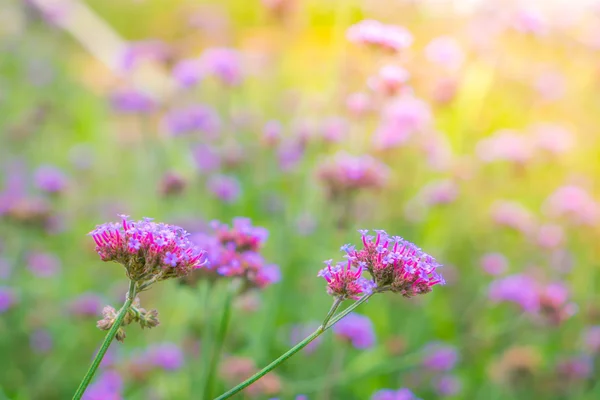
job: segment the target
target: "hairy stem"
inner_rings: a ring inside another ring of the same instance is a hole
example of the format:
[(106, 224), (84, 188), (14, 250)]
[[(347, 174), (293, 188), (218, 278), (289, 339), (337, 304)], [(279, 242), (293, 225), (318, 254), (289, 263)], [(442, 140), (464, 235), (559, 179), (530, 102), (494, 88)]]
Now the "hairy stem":
[[(230, 398), (261, 378), (298, 352), (318, 337), (324, 332), (361, 304), (368, 300), (372, 294), (366, 294), (338, 315), (332, 318), (333, 312), (329, 311), (327, 316), (332, 319), (326, 318), (323, 325), (321, 326), (314, 332), (292, 348), (251, 377), (246, 380), (215, 399), (216, 400), (222, 400)], [(340, 305), (335, 301), (332, 307), (333, 311)]]
[(112, 326), (106, 335), (102, 344), (91, 365), (79, 386), (72, 400), (79, 400), (85, 392), (109, 347), (117, 333), (136, 295), (136, 281), (130, 281), (129, 288), (125, 302), (121, 308)]

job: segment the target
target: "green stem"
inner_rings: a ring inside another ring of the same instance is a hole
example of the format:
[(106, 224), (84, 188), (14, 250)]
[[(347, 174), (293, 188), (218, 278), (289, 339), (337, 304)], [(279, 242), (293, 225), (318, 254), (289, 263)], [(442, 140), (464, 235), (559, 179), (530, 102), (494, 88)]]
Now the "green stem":
[(324, 331), (326, 326), (337, 310), (339, 306), (342, 302), (344, 298), (338, 297), (336, 297), (332, 306), (329, 311), (324, 320), (319, 328), (320, 329)]
[[(366, 294), (342, 312), (329, 320), (328, 320), (327, 316), (324, 322), (325, 326), (321, 326), (314, 332), (292, 348), (251, 377), (246, 380), (215, 399), (216, 400), (222, 400), (230, 398), (261, 378), (298, 352), (318, 337), (325, 331), (330, 328), (342, 318), (370, 298), (372, 294)], [(338, 301), (333, 304), (332, 309), (337, 308), (339, 305)], [(327, 315), (333, 314), (330, 310)]]
[(220, 356), (229, 325), (231, 313), (232, 300), (237, 292), (237, 287), (232, 287), (230, 286), (227, 291), (218, 331), (208, 371), (208, 375), (204, 392), (204, 398), (208, 399), (212, 397), (212, 388), (215, 374), (220, 360)]
[(86, 389), (90, 383), (94, 375), (121, 325), (136, 295), (136, 281), (130, 281), (129, 288), (125, 302), (119, 312), (112, 326), (105, 337), (105, 338), (89, 369), (84, 377), (75, 394), (72, 400), (80, 400)]

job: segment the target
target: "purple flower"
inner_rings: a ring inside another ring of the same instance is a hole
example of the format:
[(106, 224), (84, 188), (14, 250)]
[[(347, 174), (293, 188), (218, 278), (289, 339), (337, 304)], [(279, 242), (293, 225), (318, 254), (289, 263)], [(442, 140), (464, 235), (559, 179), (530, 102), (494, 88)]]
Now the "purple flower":
[(385, 389), (380, 390), (373, 394), (370, 400), (420, 400), (414, 394), (413, 392), (406, 388), (402, 388), (397, 390)]
[(460, 380), (456, 376), (450, 375), (443, 375), (437, 379), (434, 383), (435, 389), (437, 393), (441, 396), (453, 396), (457, 395), (460, 391), (462, 387)]
[(221, 164), (221, 158), (217, 150), (210, 146), (201, 144), (195, 146), (192, 150), (192, 154), (195, 164), (200, 172), (209, 172), (214, 171), (220, 168)]
[[(188, 238), (189, 234), (180, 227), (161, 223), (155, 223), (149, 218), (134, 222), (129, 220), (127, 215), (121, 215), (121, 223), (107, 223), (98, 226), (90, 234), (96, 243), (96, 250), (103, 261), (114, 261), (121, 264), (126, 268), (127, 274), (132, 280), (151, 283), (157, 281), (172, 278), (185, 276), (192, 270), (203, 266), (205, 262), (205, 252), (193, 246)], [(178, 257), (179, 262), (175, 266), (171, 265), (172, 258), (167, 260), (167, 253), (174, 254)]]
[(190, 88), (197, 85), (202, 78), (204, 73), (203, 68), (202, 61), (199, 59), (185, 59), (178, 62), (174, 67), (172, 71), (173, 78), (179, 83), (179, 85), (185, 88)]
[(367, 349), (373, 347), (375, 343), (375, 334), (372, 322), (369, 317), (354, 313), (350, 313), (336, 324), (333, 328), (334, 333), (340, 338), (350, 341), (355, 348), (360, 349)]
[(236, 50), (229, 48), (209, 48), (204, 50), (200, 58), (200, 60), (206, 73), (214, 75), (218, 78), (225, 84), (229, 86), (236, 86), (242, 83), (243, 75), (241, 67), (242, 65), (241, 54)]
[(141, 41), (128, 43), (120, 57), (120, 68), (125, 72), (131, 72), (141, 63), (149, 61), (163, 61), (169, 54), (169, 48), (165, 43), (159, 40), (145, 40)]
[(31, 252), (26, 256), (27, 262), (27, 267), (32, 273), (38, 277), (42, 277), (44, 278), (51, 277), (59, 273), (61, 269), (61, 264), (59, 259), (54, 255), (49, 253), (37, 252)]
[[(340, 266), (332, 269), (329, 263), (328, 268), (321, 271), (319, 275), (324, 277), (328, 282), (328, 291), (333, 295), (342, 295), (344, 290), (350, 290), (360, 285), (361, 273), (366, 270), (374, 278), (374, 283), (370, 282), (371, 288), (360, 288), (366, 293), (376, 287), (381, 291), (390, 291), (401, 294), (405, 297), (411, 297), (430, 292), (435, 285), (445, 283), (444, 278), (435, 271), (440, 266), (435, 259), (411, 243), (399, 237), (391, 237), (384, 231), (375, 229), (376, 236), (369, 236), (367, 230), (361, 230), (363, 248), (358, 250), (353, 246), (344, 246), (349, 266), (345, 269)], [(354, 275), (354, 280), (350, 279)]]
[(66, 188), (68, 181), (66, 175), (58, 168), (53, 166), (47, 165), (43, 165), (36, 170), (34, 177), (35, 183), (38, 188), (46, 192), (51, 193), (57, 193), (61, 192)]
[(459, 359), (458, 351), (454, 346), (446, 345), (442, 343), (433, 343), (426, 346), (424, 350), (425, 354), (422, 363), (425, 368), (434, 371), (449, 371), (454, 368)]
[(179, 370), (183, 365), (184, 361), (184, 354), (180, 347), (173, 343), (164, 343), (152, 346), (146, 352), (147, 361), (154, 366), (169, 371)]
[(30, 345), (33, 351), (37, 353), (46, 353), (51, 350), (53, 345), (53, 341), (52, 337), (49, 332), (45, 330), (40, 329), (33, 332), (30, 336)]
[(123, 381), (119, 374), (116, 371), (110, 370), (104, 372), (97, 378), (95, 382), (90, 385), (83, 396), (82, 400), (122, 400), (123, 398), (122, 394), (123, 388)]
[(111, 98), (111, 104), (114, 110), (123, 113), (152, 113), (156, 108), (156, 102), (147, 94), (131, 88), (122, 88), (112, 93)]
[(168, 133), (174, 136), (184, 135), (196, 132), (200, 132), (205, 134), (210, 138), (215, 138), (221, 127), (221, 121), (219, 116), (216, 111), (208, 106), (198, 104), (183, 108), (175, 109), (168, 112), (163, 119), (163, 124)]
[(489, 298), (495, 302), (508, 301), (518, 303), (526, 312), (537, 312), (540, 307), (539, 296), (537, 290), (537, 282), (532, 278), (526, 275), (517, 274), (498, 279), (492, 282), (489, 288)]
[(0, 315), (13, 307), (17, 300), (16, 294), (14, 290), (8, 287), (4, 286), (0, 286)]
[(167, 264), (173, 267), (174, 267), (177, 265), (178, 259), (177, 255), (171, 252), (166, 252), (165, 255), (164, 260), (165, 264)]
[(235, 203), (239, 198), (241, 194), (241, 188), (238, 179), (232, 176), (220, 175), (213, 175), (207, 182), (207, 189), (212, 193), (218, 198), (227, 203)]
[(319, 271), (318, 276), (324, 278), (327, 282), (327, 293), (333, 296), (343, 299), (358, 299), (361, 295), (371, 293), (376, 286), (374, 282), (366, 278), (362, 277), (363, 267), (352, 268), (352, 261), (349, 259), (347, 263), (343, 262), (333, 266), (331, 264), (331, 260), (326, 261), (326, 268)]
[(95, 293), (84, 293), (71, 301), (68, 308), (70, 313), (76, 316), (96, 316), (100, 314), (104, 301), (103, 297)]

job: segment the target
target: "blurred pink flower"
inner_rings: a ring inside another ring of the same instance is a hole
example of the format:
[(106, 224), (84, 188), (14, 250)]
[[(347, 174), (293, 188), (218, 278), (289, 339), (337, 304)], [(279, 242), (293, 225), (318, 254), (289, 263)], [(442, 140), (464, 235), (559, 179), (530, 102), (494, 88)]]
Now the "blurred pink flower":
[(451, 203), (458, 197), (458, 188), (455, 182), (449, 179), (444, 179), (442, 180), (434, 181), (427, 184), (422, 188), (417, 196), (426, 204), (430, 206)]
[(54, 276), (60, 272), (61, 268), (61, 264), (59, 259), (54, 254), (42, 252), (31, 252), (26, 256), (27, 262), (27, 268), (36, 276), (45, 278)]
[(557, 71), (545, 71), (537, 76), (534, 82), (534, 88), (542, 98), (547, 101), (557, 101), (564, 97), (567, 87), (566, 77), (561, 73)]
[(427, 369), (433, 371), (449, 371), (453, 369), (459, 360), (459, 355), (457, 349), (453, 346), (438, 342), (434, 342), (427, 345), (423, 350), (425, 354), (422, 361), (423, 366)]
[(503, 129), (495, 132), (490, 136), (479, 141), (476, 147), (476, 153), (480, 160), (487, 163), (498, 161), (508, 161), (523, 164), (530, 160), (533, 156), (534, 149), (529, 138), (515, 131)]
[(376, 147), (382, 149), (396, 147), (405, 144), (413, 134), (422, 131), (430, 125), (433, 118), (429, 105), (422, 100), (407, 95), (401, 97), (389, 104), (384, 108), (379, 127), (376, 130), (373, 137), (373, 141)]
[(64, 172), (57, 167), (50, 165), (42, 165), (35, 171), (34, 178), (36, 186), (43, 191), (50, 193), (58, 193), (64, 191), (68, 184), (68, 179)]
[(239, 198), (241, 194), (241, 187), (239, 181), (236, 177), (224, 175), (212, 175), (207, 182), (207, 189), (218, 198), (226, 203), (235, 203)]
[(413, 38), (409, 31), (403, 27), (395, 25), (388, 25), (375, 20), (363, 20), (351, 26), (347, 31), (347, 36), (348, 40), (354, 43), (373, 46), (381, 48), (385, 50), (397, 52), (410, 46), (413, 42)]
[(491, 205), (491, 213), (493, 221), (498, 225), (512, 228), (526, 234), (531, 232), (534, 228), (536, 223), (534, 217), (529, 210), (519, 203), (514, 201), (498, 200)]
[(118, 61), (120, 69), (124, 72), (131, 72), (137, 68), (140, 64), (148, 62), (162, 62), (170, 55), (170, 47), (165, 43), (159, 40), (152, 39), (135, 42), (131, 42), (127, 44)]
[(564, 231), (560, 225), (552, 224), (546, 224), (539, 227), (536, 240), (539, 246), (545, 249), (551, 249), (559, 247), (563, 243), (564, 239)]
[(346, 106), (351, 115), (356, 117), (361, 116), (365, 114), (371, 110), (372, 103), (369, 95), (365, 93), (361, 92), (357, 92), (349, 95), (346, 99)]
[(600, 220), (600, 206), (590, 194), (584, 189), (578, 186), (572, 185), (565, 185), (555, 190), (545, 201), (542, 207), (543, 212), (550, 217), (555, 218), (566, 218), (575, 224), (588, 225), (594, 225)]
[(519, 32), (536, 35), (544, 35), (548, 33), (549, 27), (546, 17), (540, 10), (532, 6), (528, 7), (524, 6), (517, 10), (512, 17), (512, 27)]
[(172, 69), (172, 76), (179, 85), (184, 88), (190, 88), (195, 86), (202, 80), (204, 72), (202, 61), (196, 57), (191, 59), (184, 59), (179, 61)]
[(574, 147), (574, 137), (572, 132), (561, 126), (556, 124), (545, 123), (534, 125), (531, 129), (535, 144), (538, 149), (543, 150), (554, 155), (559, 155), (567, 152)]
[(442, 36), (432, 39), (425, 48), (425, 54), (429, 61), (438, 64), (443, 67), (452, 70), (460, 68), (464, 62), (465, 56), (464, 52), (459, 42), (455, 38), (448, 36)]
[(207, 74), (211, 74), (217, 77), (224, 84), (230, 86), (236, 86), (242, 83), (243, 79), (242, 60), (242, 56), (240, 52), (232, 48), (215, 48), (206, 48), (200, 58), (203, 68)]
[(480, 260), (480, 264), (483, 270), (489, 274), (494, 276), (499, 275), (507, 271), (508, 267), (508, 261), (504, 255), (500, 253), (486, 253)]
[(461, 382), (456, 376), (447, 374), (440, 377), (435, 380), (434, 385), (436, 392), (441, 396), (455, 396), (460, 392), (462, 387)]
[(336, 143), (340, 142), (346, 138), (348, 134), (350, 127), (347, 120), (345, 118), (336, 116), (326, 118), (322, 121), (320, 129), (321, 137), (327, 142), (332, 143)]
[(371, 90), (387, 95), (395, 95), (401, 90), (408, 81), (410, 77), (409, 72), (400, 66), (392, 65), (386, 65), (381, 67), (377, 75), (372, 76), (368, 79), (367, 83)]

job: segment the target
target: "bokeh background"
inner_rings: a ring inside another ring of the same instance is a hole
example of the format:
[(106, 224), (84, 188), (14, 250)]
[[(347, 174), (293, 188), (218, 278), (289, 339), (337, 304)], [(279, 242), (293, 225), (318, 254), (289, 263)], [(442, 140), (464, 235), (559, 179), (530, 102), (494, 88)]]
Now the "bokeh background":
[[(242, 1), (126, 0), (1, 0), (0, 21), (0, 399), (65, 399), (73, 394), (104, 334), (94, 326), (104, 305), (120, 306), (128, 284), (121, 266), (99, 261), (87, 232), (122, 213), (181, 225), (192, 233), (211, 233), (209, 221), (246, 217), (271, 232), (262, 252), (266, 261), (280, 265), (280, 281), (236, 297), (214, 390), (216, 395), (276, 357), (320, 323), (332, 302), (318, 273), (326, 259), (342, 260), (340, 245), (361, 243), (357, 229), (384, 229), (413, 242), (438, 259), (447, 284), (411, 300), (390, 294), (378, 295), (357, 310), (372, 322), (357, 322), (359, 332), (375, 339), (357, 347), (341, 333), (328, 332), (318, 343), (298, 354), (239, 398), (370, 399), (378, 390), (407, 388), (423, 399), (599, 399), (600, 305), (599, 287), (600, 189), (600, 3), (591, 1), (246, 0)], [(201, 399), (207, 353), (222, 313), (227, 280), (189, 285), (170, 280), (141, 295), (142, 306), (159, 310), (161, 325), (149, 331), (129, 326), (125, 343), (113, 343), (88, 399)]]

